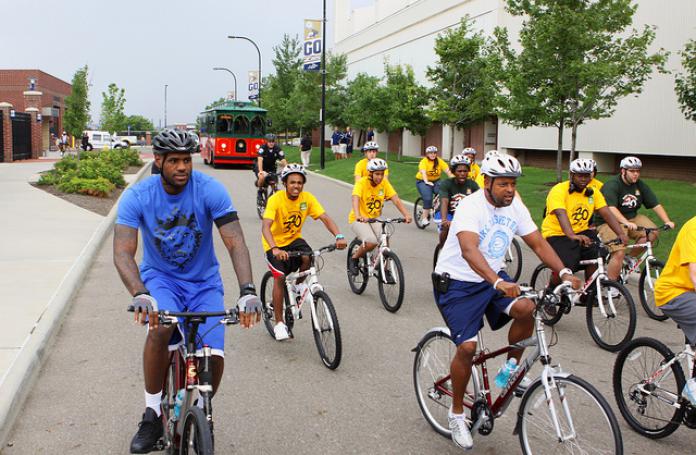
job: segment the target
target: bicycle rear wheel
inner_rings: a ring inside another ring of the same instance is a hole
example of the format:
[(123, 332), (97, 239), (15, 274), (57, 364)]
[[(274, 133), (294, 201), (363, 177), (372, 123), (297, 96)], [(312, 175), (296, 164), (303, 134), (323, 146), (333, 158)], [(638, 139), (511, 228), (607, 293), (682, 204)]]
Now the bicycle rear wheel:
[(395, 253), (391, 251), (384, 251), (382, 259), (383, 263), (383, 267), (378, 268), (379, 271), (378, 284), (379, 295), (383, 305), (387, 311), (394, 312), (398, 311), (403, 303), (404, 291), (405, 287), (403, 269), (399, 259)]
[(182, 434), (180, 454), (183, 455), (191, 454), (202, 455), (213, 455), (213, 446), (212, 433), (203, 410), (193, 405), (187, 412), (184, 420), (184, 424)]
[(675, 362), (660, 375), (655, 376), (658, 369), (674, 357), (674, 353), (660, 341), (650, 338), (642, 337), (631, 341), (617, 356), (613, 371), (613, 383), (614, 395), (621, 414), (632, 429), (643, 436), (653, 439), (663, 438), (674, 432), (683, 420), (684, 407), (675, 407), (685, 383), (685, 377), (680, 362)]
[(427, 226), (427, 224), (422, 224), (421, 219), (423, 211), (423, 200), (421, 196), (414, 202), (413, 215), (413, 220), (416, 225), (419, 229), (425, 229)]
[[(523, 453), (528, 454), (548, 453), (552, 454), (565, 453), (623, 454), (622, 437), (618, 423), (609, 405), (599, 392), (589, 383), (574, 375), (564, 376), (556, 375), (554, 379), (557, 387), (551, 389), (551, 396), (547, 397), (541, 381), (534, 382), (524, 395), (518, 413), (518, 421), (517, 428)], [(553, 405), (563, 438), (559, 441), (548, 405)]]
[(663, 321), (669, 318), (655, 305), (654, 290), (655, 282), (662, 272), (664, 265), (661, 261), (653, 260), (648, 265), (647, 263), (641, 272), (639, 283), (639, 298), (641, 305), (649, 317), (654, 320)]
[(512, 241), (506, 252), (504, 261), (507, 274), (511, 277), (514, 282), (518, 281), (522, 271), (522, 251), (519, 243), (515, 237)]
[[(602, 280), (601, 285), (604, 308), (607, 315), (603, 316), (600, 311), (596, 289), (588, 297), (586, 320), (588, 329), (593, 340), (603, 349), (613, 352), (620, 350), (634, 337), (637, 317), (634, 303), (630, 293), (623, 285), (617, 282), (608, 280)], [(610, 302), (614, 304), (615, 312), (611, 312)]]
[(181, 375), (180, 371), (183, 366), (178, 351), (170, 352), (170, 361), (163, 386), (161, 407), (162, 411), (163, 433), (162, 440), (166, 454), (171, 454), (178, 453), (179, 448), (177, 444), (175, 432), (175, 421), (170, 420), (174, 413), (176, 395), (178, 391), (177, 386), (177, 377)]
[(347, 273), (350, 289), (356, 294), (362, 294), (366, 287), (369, 279), (366, 254), (358, 260), (358, 274), (356, 275), (351, 274), (350, 269), (350, 264), (352, 260), (352, 256), (357, 249), (363, 244), (359, 239), (354, 238), (347, 249)]
[(450, 366), (452, 359), (456, 353), (456, 347), (448, 334), (441, 331), (433, 331), (426, 334), (419, 344), (420, 348), (416, 348), (413, 369), (413, 380), (417, 401), (423, 416), (436, 432), (448, 438), (452, 435), (448, 425), (448, 413), (452, 403), (452, 395), (451, 381), (447, 380), (441, 384), (438, 382), (450, 375)]
[(313, 294), (313, 304), (315, 307), (316, 321), (312, 320), (312, 326), (315, 342), (320, 356), (325, 366), (332, 370), (336, 369), (340, 363), (342, 355), (342, 344), (339, 324), (337, 318), (335, 309), (328, 295), (322, 291), (318, 291)]
[[(542, 263), (537, 266), (532, 274), (530, 286), (537, 291), (541, 291), (548, 288), (553, 272), (548, 266)], [(540, 306), (542, 320), (546, 326), (552, 326), (559, 322), (564, 313), (563, 309), (558, 305), (549, 304)]]

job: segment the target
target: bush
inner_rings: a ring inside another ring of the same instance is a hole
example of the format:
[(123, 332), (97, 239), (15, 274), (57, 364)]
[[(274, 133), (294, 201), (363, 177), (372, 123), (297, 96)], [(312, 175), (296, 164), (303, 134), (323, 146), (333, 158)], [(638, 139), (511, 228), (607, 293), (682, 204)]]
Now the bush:
[(90, 151), (83, 151), (79, 153), (79, 158), (80, 160), (89, 159), (98, 159), (100, 156), (99, 151), (95, 151), (94, 150)]
[(114, 149), (101, 152), (100, 159), (111, 163), (124, 170), (130, 166), (142, 166), (143, 163), (140, 159), (138, 151), (128, 148), (126, 149)]
[(125, 186), (125, 181), (122, 173), (122, 169), (113, 163), (100, 159), (87, 159), (79, 162), (76, 174), (75, 176), (79, 178), (88, 179), (104, 178), (116, 186), (121, 187)]
[(75, 177), (68, 179), (63, 179), (58, 186), (59, 189), (67, 193), (78, 193), (100, 197), (108, 197), (115, 187), (115, 185), (108, 180), (102, 177), (98, 177), (93, 179)]
[(39, 185), (54, 185), (60, 183), (60, 174), (54, 170), (52, 170), (42, 173), (37, 183)]
[(55, 170), (60, 174), (63, 174), (71, 170), (77, 170), (78, 161), (75, 157), (71, 156), (67, 156), (58, 161), (54, 166)]

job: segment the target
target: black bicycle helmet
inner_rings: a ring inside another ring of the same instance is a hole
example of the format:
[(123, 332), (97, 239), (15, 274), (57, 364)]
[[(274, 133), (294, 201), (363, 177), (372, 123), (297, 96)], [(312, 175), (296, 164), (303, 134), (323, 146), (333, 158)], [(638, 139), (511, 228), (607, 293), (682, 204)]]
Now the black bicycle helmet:
[(269, 133), (265, 135), (265, 138), (267, 142), (275, 142), (276, 140), (276, 135), (272, 133)]
[(164, 154), (172, 152), (179, 153), (194, 153), (197, 148), (197, 144), (193, 136), (186, 131), (168, 128), (162, 131), (154, 137), (152, 141), (153, 151), (158, 154)]

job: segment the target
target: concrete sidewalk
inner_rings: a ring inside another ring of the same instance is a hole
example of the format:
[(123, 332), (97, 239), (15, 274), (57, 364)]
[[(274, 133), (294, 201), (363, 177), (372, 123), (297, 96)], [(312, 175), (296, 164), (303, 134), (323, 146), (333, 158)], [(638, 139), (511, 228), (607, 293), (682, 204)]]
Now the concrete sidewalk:
[[(22, 402), (31, 388), (31, 382), (38, 372), (50, 346), (51, 339), (60, 327), (62, 317), (92, 258), (113, 224), (115, 209), (106, 217), (93, 213), (34, 187), (28, 183), (38, 179), (38, 173), (52, 168), (54, 160), (60, 158), (58, 152), (49, 152), (45, 159), (24, 163), (0, 163), (0, 318), (3, 322), (3, 329), (0, 333), (0, 444), (3, 443)], [(140, 177), (148, 168), (147, 164), (138, 175), (125, 175), (129, 183)]]

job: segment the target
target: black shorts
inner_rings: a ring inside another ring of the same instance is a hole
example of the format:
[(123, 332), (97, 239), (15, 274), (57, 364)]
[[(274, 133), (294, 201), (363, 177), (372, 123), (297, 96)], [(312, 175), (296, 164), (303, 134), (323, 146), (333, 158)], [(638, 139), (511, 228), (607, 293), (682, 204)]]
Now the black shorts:
[[(594, 243), (587, 247), (582, 247), (579, 241), (572, 240), (565, 236), (553, 236), (546, 239), (558, 256), (559, 256), (565, 267), (569, 268), (574, 272), (585, 268), (580, 266), (580, 261), (594, 259), (598, 258), (599, 250), (597, 244)], [(596, 242), (598, 239), (596, 232), (593, 230), (586, 230), (576, 234), (586, 236)]]
[[(270, 248), (266, 253), (266, 259), (268, 266), (275, 278), (280, 277), (299, 270), (302, 259), (300, 256), (295, 257), (291, 257), (286, 261), (280, 261), (274, 256)], [(312, 250), (311, 248), (304, 239), (299, 238), (287, 245), (279, 248), (285, 251), (305, 251), (311, 254)]]

